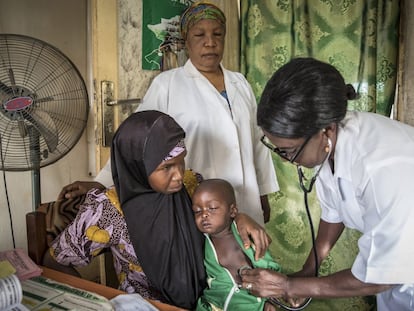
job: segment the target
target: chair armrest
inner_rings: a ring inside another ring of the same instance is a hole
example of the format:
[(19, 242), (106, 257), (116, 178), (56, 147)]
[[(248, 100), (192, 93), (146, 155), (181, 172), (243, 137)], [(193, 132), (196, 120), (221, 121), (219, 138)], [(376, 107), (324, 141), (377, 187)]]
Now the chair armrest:
[(36, 264), (41, 265), (43, 260), (43, 257), (48, 247), (47, 243), (46, 228), (46, 216), (43, 212), (35, 211), (26, 214), (27, 240), (28, 252), (29, 256)]

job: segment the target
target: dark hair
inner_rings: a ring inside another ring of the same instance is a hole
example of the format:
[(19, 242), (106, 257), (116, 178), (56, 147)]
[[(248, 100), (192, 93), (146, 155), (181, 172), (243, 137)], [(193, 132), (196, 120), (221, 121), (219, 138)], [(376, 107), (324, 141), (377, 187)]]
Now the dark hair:
[(218, 178), (210, 178), (212, 179), (207, 179), (202, 181), (194, 191), (193, 196), (193, 197), (200, 191), (204, 190), (218, 192), (225, 200), (229, 205), (235, 203), (236, 203), (236, 201), (234, 189), (230, 182), (226, 180)]
[(312, 58), (295, 58), (276, 71), (267, 83), (261, 97), (257, 113), (257, 122), (262, 129), (273, 135), (286, 138), (310, 137), (333, 122), (338, 123), (344, 118), (347, 110), (347, 100), (356, 98), (355, 89), (349, 84), (345, 84), (343, 77), (335, 67), (331, 65)]

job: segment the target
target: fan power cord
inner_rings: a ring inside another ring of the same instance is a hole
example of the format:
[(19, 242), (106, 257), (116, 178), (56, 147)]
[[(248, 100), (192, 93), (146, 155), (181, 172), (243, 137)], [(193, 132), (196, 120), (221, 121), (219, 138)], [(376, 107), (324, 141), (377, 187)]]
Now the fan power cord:
[(14, 229), (12, 215), (11, 211), (10, 202), (9, 198), (7, 185), (5, 172), (4, 167), (4, 159), (2, 149), (2, 138), (0, 133), (0, 157), (2, 165), (3, 171), (3, 178), (5, 190), (5, 194), (7, 203), (8, 210), (10, 223), (13, 248), (16, 248), (16, 246), (14, 234)]

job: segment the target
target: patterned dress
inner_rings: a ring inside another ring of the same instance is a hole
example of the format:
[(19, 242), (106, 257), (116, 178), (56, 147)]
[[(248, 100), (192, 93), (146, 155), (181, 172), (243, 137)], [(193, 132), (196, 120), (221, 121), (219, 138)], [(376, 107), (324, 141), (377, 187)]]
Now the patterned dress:
[(52, 257), (62, 265), (84, 266), (90, 263), (92, 258), (98, 255), (104, 248), (110, 248), (114, 259), (114, 265), (119, 281), (119, 289), (126, 291), (128, 293), (138, 293), (143, 297), (149, 299), (161, 300), (161, 296), (150, 284), (138, 260), (131, 242), (126, 223), (116, 195), (115, 189), (112, 188), (103, 193), (96, 190), (92, 190), (88, 193), (84, 202), (81, 206), (74, 221), (60, 234), (52, 244), (50, 250)]

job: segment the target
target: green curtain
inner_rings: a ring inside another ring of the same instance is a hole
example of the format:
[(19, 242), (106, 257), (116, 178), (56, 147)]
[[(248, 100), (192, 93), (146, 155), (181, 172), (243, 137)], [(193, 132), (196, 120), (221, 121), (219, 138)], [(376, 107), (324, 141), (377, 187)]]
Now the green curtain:
[[(241, 0), (241, 70), (251, 84), (258, 100), (268, 79), (281, 66), (294, 57), (310, 56), (332, 64), (343, 74), (347, 83), (351, 83), (360, 95), (359, 99), (350, 103), (349, 109), (376, 112), (389, 116), (394, 101), (397, 71), (399, 12), (399, 0), (370, 1), (366, 0), (305, 0), (299, 1), (277, 0)], [(273, 157), (281, 191), (270, 196), (272, 209), (270, 222), (265, 226), (273, 241), (269, 250), (281, 264), (285, 272), (289, 273), (300, 269), (312, 246), (310, 230), (303, 200), (303, 195), (298, 184), (296, 169), (293, 165), (280, 161), (279, 157)], [(357, 241), (360, 234), (354, 230), (346, 229), (326, 260), (322, 264), (320, 275), (325, 275), (350, 267), (358, 251)], [(341, 299), (313, 300), (307, 310), (375, 310), (375, 297), (353, 297)], [(309, 197), (309, 206), (316, 231), (319, 223), (320, 210), (314, 190)], [(307, 174), (313, 173), (308, 169)]]

